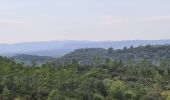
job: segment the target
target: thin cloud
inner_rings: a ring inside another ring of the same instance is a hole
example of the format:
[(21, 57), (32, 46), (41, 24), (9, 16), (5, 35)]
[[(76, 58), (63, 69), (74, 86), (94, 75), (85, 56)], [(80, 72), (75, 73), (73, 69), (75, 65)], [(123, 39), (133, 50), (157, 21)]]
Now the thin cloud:
[(156, 20), (154, 21), (159, 20), (169, 20), (170, 22), (170, 16), (154, 16), (156, 17), (152, 17), (152, 20)]
[(103, 16), (102, 19), (103, 17), (104, 24), (119, 24), (123, 23), (125, 19), (112, 16)]
[(7, 25), (20, 24), (24, 23), (25, 22), (13, 20), (1, 19), (0, 20), (0, 25)]
[(147, 24), (148, 23), (163, 22), (163, 23), (166, 22), (164, 23), (170, 22), (170, 16), (155, 16), (141, 17), (120, 17), (108, 16), (104, 16), (102, 17), (103, 19), (103, 23), (107, 25), (124, 25), (135, 24), (139, 24), (143, 23), (141, 24), (146, 23)]

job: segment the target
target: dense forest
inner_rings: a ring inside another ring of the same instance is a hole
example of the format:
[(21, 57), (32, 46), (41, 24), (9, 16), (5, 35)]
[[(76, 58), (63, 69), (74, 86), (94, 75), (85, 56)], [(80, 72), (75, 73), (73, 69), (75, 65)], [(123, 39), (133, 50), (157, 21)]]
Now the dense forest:
[(128, 48), (129, 47), (125, 47), (122, 49), (115, 49), (115, 50), (112, 48), (107, 49), (99, 48), (90, 48), (78, 49), (74, 51), (67, 54), (61, 58), (58, 59), (58, 62), (66, 64), (70, 63), (72, 60), (73, 59), (77, 60), (79, 64), (84, 65), (93, 65), (105, 63), (105, 60), (108, 58), (112, 60), (121, 60), (125, 62), (127, 62), (131, 60), (134, 60), (139, 61), (143, 59), (146, 59), (154, 63), (154, 62), (156, 63), (160, 61), (160, 60), (169, 59), (170, 57), (170, 45), (148, 45), (144, 46), (140, 46), (136, 47), (131, 46)]
[(55, 61), (56, 59), (52, 57), (46, 56), (41, 56), (33, 55), (23, 54), (19, 54), (15, 56), (10, 57), (13, 59), (17, 62), (19, 63), (23, 63), (28, 65), (34, 63), (34, 62), (39, 65), (40, 65), (44, 64), (48, 62)]
[[(0, 100), (170, 100), (170, 54), (170, 45), (154, 46), (149, 46), (143, 46), (126, 48), (118, 50), (114, 50), (113, 48), (105, 49), (98, 48), (80, 49), (74, 51), (53, 62), (40, 65), (33, 63), (30, 65), (26, 65), (22, 63), (17, 63), (13, 60), (9, 58), (4, 57), (0, 57)], [(87, 62), (90, 61), (91, 63)]]

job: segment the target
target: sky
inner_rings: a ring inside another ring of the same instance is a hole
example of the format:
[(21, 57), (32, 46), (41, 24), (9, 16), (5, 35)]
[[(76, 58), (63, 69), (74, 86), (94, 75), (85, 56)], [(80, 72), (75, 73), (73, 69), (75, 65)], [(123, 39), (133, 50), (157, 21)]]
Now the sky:
[(25, 42), (40, 41), (63, 40), (83, 40), (102, 41), (109, 40), (113, 41), (124, 40), (151, 40), (166, 39), (170, 39), (170, 0), (0, 0), (0, 43), (12, 43)]

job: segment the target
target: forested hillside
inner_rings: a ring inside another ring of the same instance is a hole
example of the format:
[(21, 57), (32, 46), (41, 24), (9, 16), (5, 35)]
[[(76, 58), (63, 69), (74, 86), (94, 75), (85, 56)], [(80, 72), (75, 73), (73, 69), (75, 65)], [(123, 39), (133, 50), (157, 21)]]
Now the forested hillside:
[(95, 64), (99, 64), (104, 63), (107, 58), (111, 59), (112, 60), (121, 60), (126, 62), (130, 60), (134, 60), (137, 61), (145, 59), (155, 62), (166, 59), (170, 59), (170, 45), (145, 45), (147, 46), (132, 47), (134, 46), (129, 47), (125, 47), (122, 49), (115, 49), (114, 51), (114, 48), (105, 49), (101, 48), (92, 48), (78, 49), (68, 54), (57, 60), (59, 61), (57, 62), (68, 63), (70, 63), (74, 58), (80, 64), (86, 65), (86, 64), (90, 65)]
[[(163, 46), (149, 46), (133, 48), (124, 48), (123, 50), (103, 49), (81, 49), (74, 51), (79, 53), (77, 54), (82, 55), (82, 50), (87, 52), (87, 58), (93, 54), (95, 55), (99, 55), (106, 58), (103, 63), (96, 61), (96, 65), (83, 64), (79, 64), (77, 60), (74, 57), (68, 64), (58, 63), (48, 63), (41, 65), (37, 66), (36, 64), (28, 65), (19, 64), (14, 61), (4, 57), (0, 57), (0, 100), (170, 100), (170, 62), (168, 54), (169, 50), (168, 44)], [(132, 59), (141, 59), (137, 61), (131, 60), (125, 61), (127, 60), (123, 57), (130, 54), (134, 54), (136, 56)], [(151, 59), (155, 59), (159, 60), (161, 58), (158, 64), (153, 63)], [(142, 57), (141, 52), (144, 52), (147, 58), (142, 60)], [(117, 55), (116, 59), (114, 59), (115, 55)], [(70, 59), (73, 57), (70, 55)]]
[(19, 63), (23, 63), (29, 65), (33, 63), (35, 63), (39, 65), (44, 64), (48, 62), (54, 61), (57, 59), (50, 57), (46, 56), (42, 56), (30, 55), (24, 54), (21, 54), (11, 57), (13, 59), (17, 62)]

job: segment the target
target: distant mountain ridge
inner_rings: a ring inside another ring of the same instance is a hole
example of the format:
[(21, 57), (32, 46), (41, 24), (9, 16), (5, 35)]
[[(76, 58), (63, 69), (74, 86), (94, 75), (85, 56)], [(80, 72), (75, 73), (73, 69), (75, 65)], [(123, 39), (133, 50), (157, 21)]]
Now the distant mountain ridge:
[(0, 55), (7, 56), (14, 56), (17, 54), (27, 54), (34, 55), (45, 56), (60, 57), (71, 51), (76, 50), (74, 49), (85, 48), (107, 48), (112, 47), (115, 49), (120, 49), (126, 46), (126, 47), (130, 47), (132, 45), (135, 47), (142, 45), (149, 45), (147, 44), (154, 45), (159, 45), (170, 44), (170, 39), (166, 39), (168, 40), (136, 40), (118, 41), (74, 41), (70, 40), (68, 41), (56, 41), (38, 42), (23, 43), (9, 44), (0, 44)]

